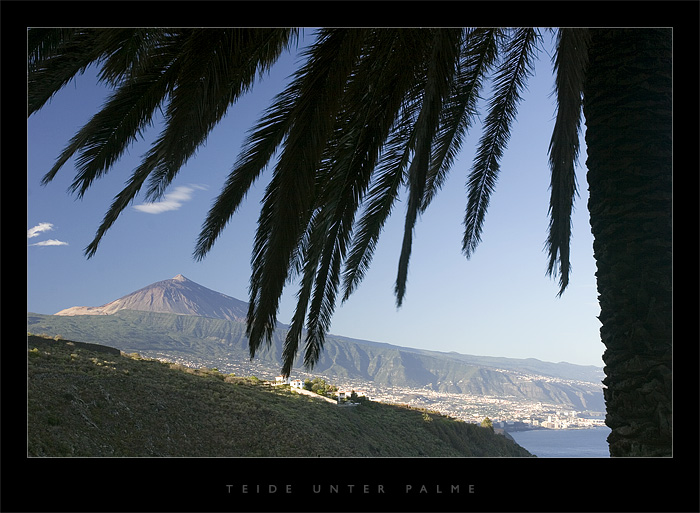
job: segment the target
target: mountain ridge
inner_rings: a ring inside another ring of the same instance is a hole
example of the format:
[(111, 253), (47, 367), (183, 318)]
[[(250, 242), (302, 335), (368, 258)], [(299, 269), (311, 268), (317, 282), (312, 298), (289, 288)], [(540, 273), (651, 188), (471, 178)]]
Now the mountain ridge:
[[(156, 282), (101, 307), (81, 307), (64, 310), (55, 315), (28, 314), (28, 331), (58, 335), (85, 342), (112, 346), (124, 351), (175, 358), (221, 368), (244, 364), (264, 366), (266, 373), (279, 371), (287, 326), (280, 323), (274, 333), (271, 345), (257, 354), (254, 361), (250, 360), (245, 320), (240, 318), (248, 304), (197, 284), (179, 274), (172, 279)], [(383, 387), (404, 387), (447, 393), (501, 396), (521, 400), (560, 404), (578, 410), (604, 411), (601, 381), (604, 375), (601, 367), (545, 362), (533, 358), (525, 359), (479, 356), (404, 347), (328, 334), (320, 359), (312, 370), (314, 374), (342, 380), (371, 383)], [(300, 357), (293, 368), (298, 372), (304, 369)]]
[[(508, 396), (516, 400), (536, 401), (561, 404), (577, 410), (604, 411), (602, 388), (594, 377), (581, 382), (572, 381), (570, 377), (559, 377), (549, 368), (549, 376), (533, 371), (529, 376), (520, 371), (504, 369), (505, 365), (488, 367), (459, 358), (447, 358), (441, 353), (406, 351), (396, 346), (383, 347), (338, 339), (329, 334), (319, 361), (312, 371), (314, 375), (330, 377), (333, 381), (360, 381), (383, 387), (403, 387), (461, 394)], [(278, 372), (286, 330), (276, 330), (270, 347), (250, 359), (245, 331), (245, 323), (241, 322), (182, 315), (126, 310), (110, 315), (82, 316), (47, 316), (33, 313), (28, 315), (28, 331), (115, 347), (127, 353), (133, 352), (239, 372), (235, 367), (247, 367), (246, 372), (263, 372), (272, 377)], [(292, 371), (297, 374), (305, 369), (299, 360)]]
[[(180, 274), (170, 279), (158, 281), (144, 287), (101, 306), (75, 306), (57, 312), (52, 315), (65, 316), (90, 315), (110, 315), (122, 310), (132, 310), (193, 316), (245, 322), (248, 310), (248, 303), (200, 285)], [(446, 352), (403, 346), (387, 343), (354, 338), (335, 334), (327, 335), (340, 340), (386, 348), (398, 348), (406, 352), (421, 353), (427, 352), (431, 354), (438, 353), (450, 358), (456, 358), (488, 365), (504, 365), (508, 370), (514, 366), (528, 367), (527, 363), (531, 362), (537, 367), (544, 365), (592, 369), (600, 370), (600, 379), (604, 378), (601, 367), (564, 362), (551, 362), (534, 358), (521, 359), (517, 358), (472, 355), (453, 351)], [(190, 295), (181, 302), (169, 301), (165, 298), (154, 302), (155, 290), (164, 296), (167, 292), (175, 296), (184, 296), (183, 290)], [(288, 326), (278, 321), (278, 327), (284, 329)], [(215, 305), (215, 300), (222, 302)]]

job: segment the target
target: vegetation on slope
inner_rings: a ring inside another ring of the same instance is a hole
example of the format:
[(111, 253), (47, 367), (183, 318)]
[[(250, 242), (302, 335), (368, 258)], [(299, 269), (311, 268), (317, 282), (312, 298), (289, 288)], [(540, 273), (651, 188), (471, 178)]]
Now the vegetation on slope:
[(180, 365), (142, 358), (135, 354), (127, 355), (113, 348), (29, 335), (28, 343), (28, 456), (227, 456), (231, 457), (342, 456), (531, 456), (527, 451), (511, 441), (484, 428), (424, 410), (369, 402), (354, 408), (338, 407), (308, 396), (295, 394), (285, 387), (271, 387), (252, 377), (247, 378), (225, 375), (214, 369), (190, 369)]
[[(481, 357), (419, 350), (328, 335), (323, 353), (314, 369), (314, 373), (332, 378), (360, 380), (378, 385), (421, 388), (426, 387), (440, 392), (508, 396), (521, 400), (555, 403), (579, 410), (604, 411), (605, 407), (600, 379), (588, 367), (524, 360)], [(157, 352), (198, 362), (204, 366), (218, 366), (222, 360), (250, 361), (250, 353), (245, 331), (245, 323), (193, 316), (123, 310), (111, 315), (83, 316), (51, 316), (28, 313), (28, 329), (33, 332), (107, 345), (128, 352), (144, 354)], [(271, 373), (278, 373), (286, 330), (278, 329), (273, 335), (273, 341), (269, 350), (257, 352), (255, 363), (272, 368)], [(544, 376), (566, 377), (567, 383), (547, 379), (521, 381), (517, 376), (518, 372), (538, 373), (537, 368), (542, 368)], [(574, 383), (568, 380), (586, 378), (596, 383)], [(505, 368), (516, 370), (515, 376)]]

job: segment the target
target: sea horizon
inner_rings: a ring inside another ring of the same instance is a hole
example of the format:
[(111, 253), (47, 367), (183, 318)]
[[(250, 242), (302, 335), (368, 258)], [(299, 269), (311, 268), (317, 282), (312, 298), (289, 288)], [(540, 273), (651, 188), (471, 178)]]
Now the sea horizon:
[(538, 457), (545, 458), (610, 458), (608, 447), (607, 438), (611, 431), (607, 425), (583, 429), (542, 429), (508, 432), (519, 445)]

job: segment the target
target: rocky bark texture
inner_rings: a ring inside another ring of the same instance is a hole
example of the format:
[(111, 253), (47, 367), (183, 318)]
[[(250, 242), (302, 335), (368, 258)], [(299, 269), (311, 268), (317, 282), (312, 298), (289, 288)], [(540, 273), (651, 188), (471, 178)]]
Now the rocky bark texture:
[(606, 421), (612, 431), (609, 440), (611, 456), (670, 456), (672, 452), (672, 225), (672, 115), (671, 30), (632, 29), (628, 30), (596, 30), (592, 32), (587, 79), (584, 94), (584, 112), (587, 128), (589, 203), (600, 305), (601, 337), (604, 342)]

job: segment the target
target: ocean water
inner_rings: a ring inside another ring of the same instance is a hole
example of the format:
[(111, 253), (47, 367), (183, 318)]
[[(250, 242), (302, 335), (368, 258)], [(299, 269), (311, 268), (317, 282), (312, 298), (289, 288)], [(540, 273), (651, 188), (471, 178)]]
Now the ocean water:
[(611, 431), (609, 427), (597, 427), (589, 429), (569, 429), (557, 430), (549, 429), (513, 432), (509, 433), (516, 441), (520, 445), (533, 454), (541, 458), (605, 458), (609, 457), (607, 438)]

